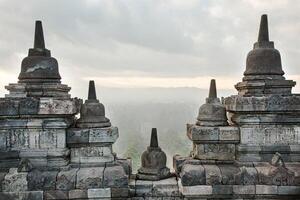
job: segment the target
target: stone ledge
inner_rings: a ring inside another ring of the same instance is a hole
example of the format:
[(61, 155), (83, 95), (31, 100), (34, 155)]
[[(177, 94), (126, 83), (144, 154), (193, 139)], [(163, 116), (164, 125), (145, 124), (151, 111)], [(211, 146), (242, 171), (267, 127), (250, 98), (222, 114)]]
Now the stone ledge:
[(13, 200), (17, 199), (28, 200), (47, 200), (43, 198), (44, 191), (23, 191), (21, 192), (0, 192), (0, 200)]
[(300, 186), (300, 163), (291, 162), (293, 163), (286, 162), (286, 164), (282, 166), (274, 166), (267, 162), (249, 162), (248, 166), (245, 166), (236, 164), (206, 164), (199, 160), (184, 157), (174, 156), (174, 167), (176, 170), (177, 175), (181, 178), (181, 184), (184, 186), (207, 185), (214, 185), (218, 184), (229, 185), (259, 185), (296, 186)]
[(99, 188), (95, 189), (88, 189), (87, 194), (88, 192), (88, 198), (110, 198), (111, 196), (111, 188)]
[(169, 178), (157, 181), (148, 181), (131, 179), (129, 186), (130, 184), (131, 195), (137, 197), (148, 197), (167, 198), (167, 197), (171, 198), (180, 197), (181, 195), (179, 191), (177, 179), (174, 177), (170, 178)]
[(77, 98), (66, 98), (68, 99), (61, 98), (47, 97), (37, 98), (27, 97), (25, 98), (0, 98), (0, 117), (4, 118), (11, 117), (18, 117), (24, 115), (40, 115), (44, 116), (59, 115), (74, 115), (79, 113), (81, 104), (82, 104), (82, 100)]
[(87, 129), (83, 128), (74, 128), (68, 129), (67, 134), (67, 142), (68, 146), (78, 146), (86, 144), (96, 146), (96, 144), (111, 144), (115, 143), (119, 136), (118, 129), (117, 127), (111, 126), (113, 127), (101, 128), (91, 128)]
[(248, 97), (236, 95), (232, 95), (232, 96), (225, 98), (224, 101), (226, 108), (227, 111), (232, 112), (247, 112), (247, 114), (249, 114), (253, 112), (283, 112), (281, 111), (295, 113), (300, 112), (300, 96), (296, 95), (291, 95), (287, 96), (277, 95), (264, 96), (258, 97), (254, 96)]
[(186, 186), (182, 186), (180, 178), (178, 182), (179, 186), (179, 190), (184, 197), (190, 197), (197, 198), (195, 197), (204, 198), (228, 198), (237, 197), (250, 198), (261, 197), (259, 198), (266, 197), (290, 196), (292, 197), (296, 195), (300, 195), (300, 186), (286, 186), (264, 185), (206, 185)]
[(197, 143), (239, 143), (240, 138), (239, 133), (239, 128), (237, 127), (231, 126), (211, 127), (200, 126), (192, 124), (187, 124), (187, 135), (190, 140)]

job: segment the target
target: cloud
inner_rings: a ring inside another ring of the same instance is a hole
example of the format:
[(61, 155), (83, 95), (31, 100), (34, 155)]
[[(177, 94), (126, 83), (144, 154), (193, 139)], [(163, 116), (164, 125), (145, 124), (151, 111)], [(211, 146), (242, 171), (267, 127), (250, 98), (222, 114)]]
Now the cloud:
[[(245, 67), (245, 60), (247, 52), (251, 50), (257, 36), (260, 15), (264, 13), (269, 14), (270, 31), (270, 39), (274, 41), (277, 48), (281, 51), (284, 70), (288, 75), (295, 75), (300, 74), (298, 58), (300, 53), (298, 36), (300, 31), (299, 17), (300, 2), (291, 0), (265, 1), (241, 0), (197, 0), (185, 1), (173, 0), (169, 1), (163, 0), (152, 1), (118, 0), (42, 0), (27, 0), (25, 4), (15, 0), (0, 0), (0, 7), (0, 62), (1, 70), (7, 73), (18, 75), (22, 58), (16, 55), (25, 55), (27, 51), (33, 44), (34, 20), (39, 19), (43, 20), (46, 43), (47, 47), (52, 51), (52, 55), (58, 59), (60, 66), (60, 70), (64, 83), (70, 84), (74, 88), (85, 83), (87, 77), (93, 77), (98, 80), (107, 81), (106, 86), (114, 83), (106, 77), (118, 77), (123, 80), (130, 80), (130, 77), (141, 77), (148, 81), (150, 85), (156, 85), (159, 79), (161, 84), (164, 80), (188, 80), (179, 85), (189, 84), (199, 77), (219, 77), (218, 82), (223, 83), (230, 79), (234, 82), (240, 81)], [(79, 92), (74, 95), (83, 95)], [(10, 82), (4, 78), (4, 82)]]

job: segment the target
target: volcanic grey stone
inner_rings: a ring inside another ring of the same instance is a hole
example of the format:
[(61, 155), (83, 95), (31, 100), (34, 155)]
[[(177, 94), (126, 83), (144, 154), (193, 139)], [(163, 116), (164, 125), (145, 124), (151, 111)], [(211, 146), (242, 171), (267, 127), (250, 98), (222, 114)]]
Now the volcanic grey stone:
[(127, 187), (128, 185), (128, 176), (125, 172), (124, 168), (121, 166), (113, 166), (111, 167), (106, 167), (104, 170), (103, 183), (104, 187), (120, 187), (118, 188)]
[(11, 116), (18, 115), (18, 110), (19, 106), (17, 101), (10, 100), (8, 99), (2, 99), (4, 98), (0, 99), (0, 116)]
[[(232, 185), (239, 184), (240, 182), (240, 177), (236, 177), (234, 176), (237, 174), (239, 174), (240, 170), (240, 168), (235, 166), (231, 164), (221, 164), (217, 166), (219, 167), (222, 177), (222, 184), (227, 185)], [(238, 179), (236, 180), (235, 178), (236, 178)]]
[(152, 196), (153, 181), (145, 180), (136, 180), (135, 185), (135, 196), (140, 197)]
[(59, 83), (61, 78), (58, 71), (58, 64), (55, 58), (51, 57), (50, 51), (45, 48), (44, 38), (43, 34), (42, 23), (41, 21), (36, 21), (35, 33), (34, 42), (34, 48), (29, 50), (28, 57), (24, 58), (22, 62), (21, 72), (19, 76), (19, 81), (24, 83), (37, 82), (57, 82)]
[[(132, 174), (132, 160), (130, 159), (123, 159), (117, 158), (116, 163), (118, 165), (122, 166), (126, 174), (129, 176)], [(106, 164), (106, 166), (109, 166), (109, 164)]]
[(258, 183), (258, 177), (257, 170), (253, 167), (244, 167), (244, 166), (240, 168), (240, 172), (237, 174), (235, 174), (235, 180), (238, 181), (237, 184), (242, 185), (254, 185)]
[(95, 168), (82, 168), (78, 170), (76, 178), (76, 188), (79, 189), (80, 189), (99, 188), (103, 186), (103, 174), (104, 168), (102, 167), (99, 167)]
[(69, 196), (68, 191), (56, 190), (46, 190), (48, 191), (44, 191), (44, 196), (46, 200), (64, 200), (69, 198)]
[(3, 181), (2, 184), (2, 190), (5, 192), (12, 192), (25, 191), (28, 189), (27, 184), (27, 172), (20, 172), (20, 174), (17, 170), (17, 168), (10, 168), (9, 173), (5, 176)]
[(0, 192), (0, 200), (43, 200), (43, 191), (23, 191), (21, 192)]
[(170, 177), (171, 175), (169, 168), (166, 167), (166, 163), (167, 159), (166, 155), (161, 149), (158, 145), (157, 132), (156, 128), (153, 128), (151, 133), (151, 137), (150, 146), (146, 149), (148, 150), (144, 151), (141, 157), (141, 161), (142, 165), (138, 170), (137, 179), (146, 180), (159, 180)]
[(202, 105), (199, 109), (199, 111), (196, 124), (202, 126), (222, 126), (227, 125), (227, 120), (225, 107), (220, 103), (220, 99), (217, 96), (215, 80), (213, 78), (211, 81), (209, 96), (206, 100), (206, 103)]
[(179, 191), (186, 197), (190, 197), (192, 199), (202, 199), (198, 197), (203, 197), (205, 198), (207, 196), (212, 195), (213, 191), (213, 190), (212, 186), (208, 185), (203, 185), (187, 186), (181, 185), (180, 181), (179, 184)]
[(92, 189), (88, 189), (88, 198), (110, 198), (111, 196), (111, 189), (109, 188), (98, 188), (94, 189), (94, 188)]
[(177, 154), (173, 156), (173, 167), (177, 175), (178, 174), (181, 172), (182, 165), (183, 166), (187, 160), (192, 160), (192, 158), (191, 157), (187, 157), (181, 156)]
[(69, 199), (84, 199), (88, 198), (87, 190), (82, 190), (77, 189), (73, 190), (70, 190), (69, 193)]
[(298, 195), (299, 197), (300, 193), (300, 186), (278, 186), (278, 194), (281, 195)]
[(19, 114), (22, 115), (33, 115), (38, 113), (39, 109), (39, 100), (35, 98), (28, 98), (21, 100), (19, 104)]
[(243, 82), (238, 83), (235, 86), (241, 96), (260, 96), (276, 94), (283, 95), (291, 95), (291, 89), (295, 86), (295, 82), (290, 80), (286, 80), (283, 76), (284, 73), (282, 69), (281, 61), (281, 57), (279, 51), (274, 48), (274, 43), (269, 41), (267, 15), (263, 15), (262, 14), (258, 40), (254, 45), (253, 50), (248, 53), (247, 57), (246, 66), (246, 70), (244, 74)]
[(182, 167), (180, 175), (181, 180), (181, 184), (184, 186), (205, 185), (206, 183), (206, 179), (205, 170), (203, 166), (202, 165), (198, 165), (186, 164)]
[(256, 165), (255, 168), (257, 171), (258, 172), (259, 184), (272, 185), (295, 185), (295, 173), (291, 170), (290, 170), (283, 165), (272, 165), (268, 163), (260, 163)]
[(256, 194), (261, 195), (277, 195), (277, 188), (278, 190), (277, 186), (271, 185), (256, 185), (255, 188), (256, 186), (255, 192), (256, 190)]
[(231, 161), (235, 159), (235, 145), (233, 144), (218, 144), (220, 143), (196, 144), (194, 142), (193, 146), (192, 157), (196, 159), (207, 160), (229, 161)]
[(73, 128), (68, 130), (67, 135), (67, 140), (68, 146), (72, 147), (73, 146), (80, 146), (85, 144), (89, 144), (92, 146), (107, 146), (107, 144), (111, 144), (115, 143), (119, 136), (118, 128), (113, 126), (109, 127), (101, 128)]
[(71, 170), (60, 171), (57, 176), (56, 189), (59, 190), (64, 190), (64, 191), (68, 190), (75, 189), (76, 175), (78, 169), (69, 169)]
[(205, 172), (206, 180), (206, 184), (209, 185), (218, 185), (220, 184), (222, 179), (221, 172), (218, 166), (216, 165), (203, 165)]
[(20, 163), (18, 167), (18, 170), (16, 171), (21, 172), (29, 172), (33, 169), (33, 165), (31, 163), (29, 159), (21, 159)]
[(254, 45), (254, 50), (250, 51), (247, 57), (246, 70), (244, 74), (245, 76), (252, 75), (283, 75), (284, 73), (282, 69), (281, 62), (280, 54), (278, 50), (274, 49), (274, 43), (269, 41), (268, 25), (267, 16), (268, 15), (262, 15), (261, 18), (258, 40)]
[(56, 171), (41, 171), (37, 169), (35, 169), (30, 172), (29, 172), (27, 177), (28, 185), (28, 189), (31, 190), (55, 190), (56, 179), (58, 172)]
[(233, 193), (239, 195), (254, 195), (255, 193), (255, 185), (233, 185)]
[(124, 198), (129, 197), (129, 189), (128, 187), (124, 188), (120, 188), (116, 187), (117, 188), (112, 187), (111, 190), (111, 197), (114, 198), (120, 198), (120, 199)]
[(231, 185), (213, 185), (212, 188), (212, 193), (215, 195), (232, 195), (233, 193), (233, 186)]
[(76, 126), (80, 128), (97, 128), (108, 127), (112, 126), (109, 119), (105, 117), (105, 110), (104, 105), (97, 100), (94, 81), (90, 81), (89, 84), (89, 89), (88, 98), (82, 106), (81, 108), (80, 115), (80, 119), (77, 120)]
[(176, 178), (174, 177), (173, 177), (166, 179), (157, 181), (153, 181), (153, 183), (152, 196), (163, 197), (169, 197), (180, 196), (179, 190)]

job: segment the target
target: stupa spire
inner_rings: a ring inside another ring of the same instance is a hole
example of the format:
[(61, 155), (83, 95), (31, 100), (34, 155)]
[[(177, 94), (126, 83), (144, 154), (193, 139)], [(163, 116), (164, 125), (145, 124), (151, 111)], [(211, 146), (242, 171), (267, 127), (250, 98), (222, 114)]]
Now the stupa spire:
[(35, 31), (34, 42), (34, 46), (35, 50), (37, 48), (43, 49), (45, 48), (45, 44), (43, 31), (42, 22), (38, 20), (35, 23)]
[(266, 14), (263, 14), (261, 17), (259, 32), (258, 37), (258, 42), (269, 42), (269, 38), (268, 23), (268, 19)]
[(96, 94), (95, 85), (94, 80), (90, 80), (89, 83), (88, 98), (88, 100), (96, 100), (97, 99)]
[(157, 148), (158, 146), (157, 130), (156, 128), (152, 128), (151, 136), (150, 147), (152, 147)]
[(213, 99), (217, 98), (217, 96), (216, 83), (215, 79), (211, 79), (209, 91), (209, 95), (208, 98)]

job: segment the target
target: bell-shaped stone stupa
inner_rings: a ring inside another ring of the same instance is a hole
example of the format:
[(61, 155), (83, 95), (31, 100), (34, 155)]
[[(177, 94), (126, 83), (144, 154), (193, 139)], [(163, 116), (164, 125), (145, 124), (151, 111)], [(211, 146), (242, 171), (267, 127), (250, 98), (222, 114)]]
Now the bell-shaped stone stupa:
[(156, 181), (154, 180), (159, 180), (170, 177), (171, 175), (169, 168), (166, 167), (166, 163), (167, 159), (166, 155), (161, 149), (158, 145), (157, 133), (157, 129), (153, 128), (151, 133), (151, 137), (150, 146), (146, 149), (148, 150), (144, 151), (141, 157), (142, 166), (138, 171), (137, 178), (143, 180), (151, 180)]

